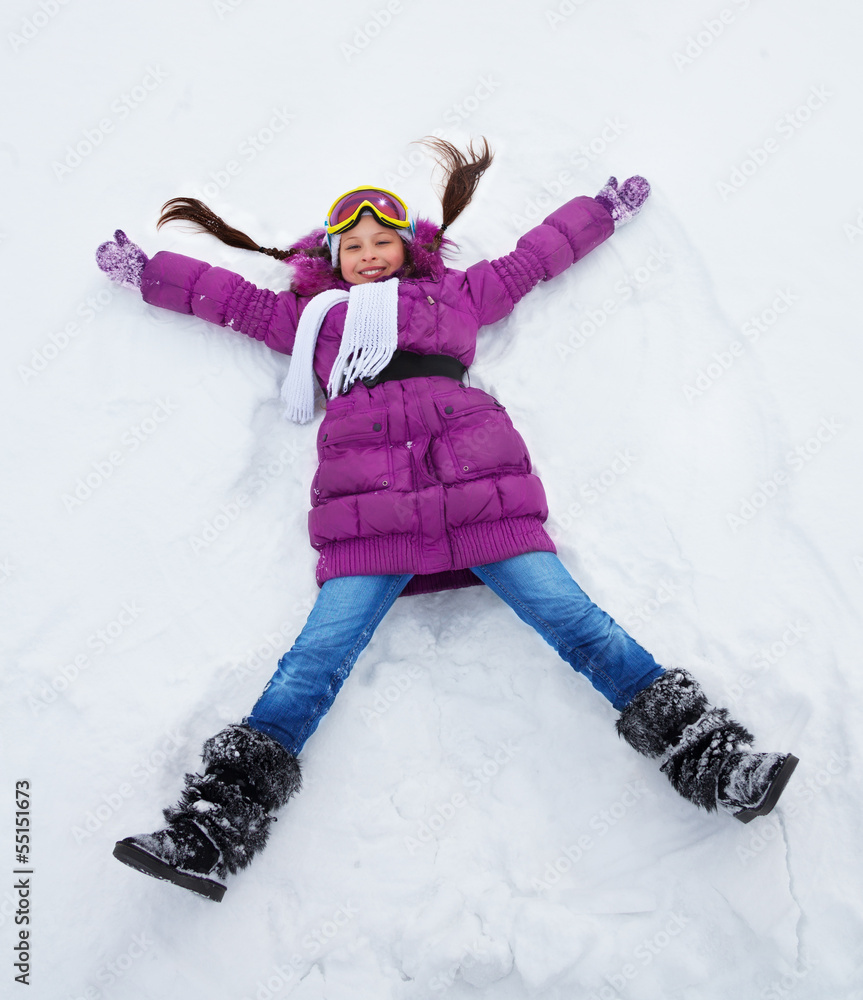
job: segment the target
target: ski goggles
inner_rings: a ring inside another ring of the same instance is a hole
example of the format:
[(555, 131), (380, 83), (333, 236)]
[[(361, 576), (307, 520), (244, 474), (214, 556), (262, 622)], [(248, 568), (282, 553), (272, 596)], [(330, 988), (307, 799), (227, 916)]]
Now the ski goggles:
[(364, 211), (370, 210), (381, 224), (398, 229), (413, 229), (406, 204), (395, 194), (384, 189), (368, 187), (359, 187), (345, 193), (335, 201), (330, 210), (325, 225), (326, 233), (330, 236), (341, 234), (355, 225)]

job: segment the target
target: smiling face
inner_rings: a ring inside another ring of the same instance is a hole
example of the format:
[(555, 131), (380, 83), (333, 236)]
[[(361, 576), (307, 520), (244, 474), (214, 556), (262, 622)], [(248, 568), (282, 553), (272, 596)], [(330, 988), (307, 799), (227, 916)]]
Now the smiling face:
[(371, 214), (362, 216), (356, 225), (341, 235), (339, 250), (339, 263), (343, 278), (350, 284), (368, 283), (380, 278), (389, 277), (405, 263), (405, 248), (403, 240), (392, 228), (383, 225)]

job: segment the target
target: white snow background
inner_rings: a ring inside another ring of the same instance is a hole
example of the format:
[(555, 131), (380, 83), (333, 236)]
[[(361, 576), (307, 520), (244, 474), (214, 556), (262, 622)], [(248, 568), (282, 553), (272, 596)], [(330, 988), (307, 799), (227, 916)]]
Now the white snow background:
[[(52, 1000), (405, 1000), (426, 997), (576, 1000), (843, 1000), (863, 996), (860, 615), (863, 591), (860, 273), (863, 256), (861, 5), (764, 0), (369, 3), (217, 0), (8, 0), (3, 11), (0, 257), (3, 279), (3, 535), (0, 547), (3, 643), (0, 826), (0, 993)], [(645, 174), (654, 188), (643, 214), (577, 266), (532, 292), (506, 321), (483, 331), (471, 379), (506, 404), (547, 488), (560, 555), (584, 588), (664, 664), (685, 666), (758, 737), (759, 749), (793, 751), (802, 761), (775, 814), (748, 825), (697, 811), (614, 733), (615, 711), (485, 588), (398, 600), (303, 753), (305, 789), (281, 814), (267, 849), (216, 904), (129, 870), (110, 857), (115, 839), (156, 829), (207, 737), (248, 712), (317, 594), (305, 525), (316, 429), (284, 422), (277, 392), (290, 360), (239, 334), (148, 306), (97, 271), (93, 251), (120, 226), (150, 254), (166, 248), (228, 267), (269, 288), (287, 287), (284, 265), (154, 221), (167, 198), (194, 194), (267, 246), (283, 246), (320, 223), (335, 195), (367, 181), (396, 188), (420, 214), (439, 219), (433, 162), (411, 142), (435, 131), (456, 142), (487, 135), (497, 158), (452, 234), (462, 248), (455, 267), (509, 253), (520, 234), (568, 198), (597, 192), (609, 175)], [(16, 924), (15, 781), (30, 781), (32, 834), (29, 925)], [(30, 930), (30, 988), (15, 982), (13, 943)]]

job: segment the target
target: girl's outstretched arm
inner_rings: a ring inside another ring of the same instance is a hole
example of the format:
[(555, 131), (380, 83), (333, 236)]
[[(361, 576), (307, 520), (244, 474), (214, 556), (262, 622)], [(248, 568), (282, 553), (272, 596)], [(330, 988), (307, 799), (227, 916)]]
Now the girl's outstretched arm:
[(640, 209), (649, 194), (649, 185), (641, 178), (629, 178), (618, 191), (616, 180), (612, 177), (596, 198), (580, 196), (563, 205), (518, 240), (515, 251), (493, 261), (483, 261), (467, 269), (465, 273), (469, 289), (481, 324), (493, 323), (507, 315), (521, 298), (541, 281), (552, 278), (585, 256), (612, 235), (616, 227), (631, 219)]
[(264, 342), (274, 350), (288, 354), (292, 351), (300, 311), (298, 297), (291, 291), (276, 292), (259, 288), (233, 272), (178, 254), (162, 251), (151, 259), (119, 229), (115, 234), (115, 241), (102, 244), (96, 252), (97, 263), (112, 279), (130, 287), (138, 287), (145, 301), (153, 305), (196, 316), (219, 325), (229, 327)]

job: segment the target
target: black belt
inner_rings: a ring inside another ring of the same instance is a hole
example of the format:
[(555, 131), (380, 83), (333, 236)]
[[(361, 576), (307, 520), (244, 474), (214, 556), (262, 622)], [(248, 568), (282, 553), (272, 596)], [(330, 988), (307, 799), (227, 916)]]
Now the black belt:
[(466, 366), (455, 358), (444, 355), (422, 355), (397, 349), (388, 364), (377, 376), (362, 380), (367, 387), (372, 387), (382, 382), (419, 377), (444, 376), (461, 382), (467, 370)]

